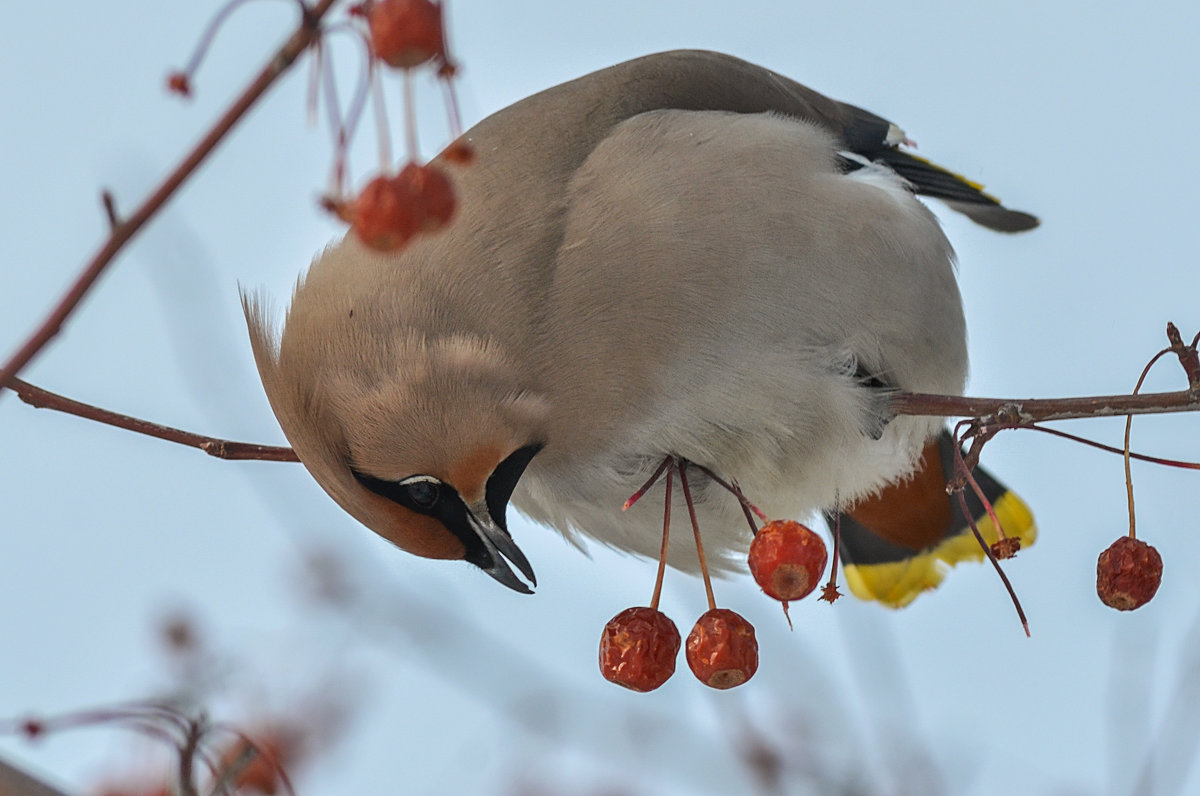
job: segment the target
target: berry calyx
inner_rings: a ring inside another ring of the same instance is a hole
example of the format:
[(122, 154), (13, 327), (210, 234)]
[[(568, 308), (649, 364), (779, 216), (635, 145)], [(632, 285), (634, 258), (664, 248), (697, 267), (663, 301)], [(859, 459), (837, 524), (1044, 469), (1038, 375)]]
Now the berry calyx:
[(825, 544), (819, 535), (797, 521), (777, 520), (766, 524), (755, 536), (750, 548), (748, 562), (753, 577), (767, 595), (784, 602), (803, 598), (814, 590), (822, 577), (828, 558)]
[(599, 650), (599, 664), (602, 675), (609, 681), (635, 691), (648, 692), (661, 686), (673, 675), (681, 642), (681, 636), (674, 622), (664, 614), (651, 607), (633, 607), (622, 611), (607, 623), (602, 634)]
[(408, 69), (435, 59), (446, 60), (445, 55), (441, 5), (425, 0), (377, 0), (366, 5), (366, 14), (370, 31), (372, 47), (377, 56), (391, 67)]
[(737, 613), (727, 609), (711, 609), (697, 620), (686, 641), (686, 658), (690, 668), (698, 679), (705, 684), (716, 689), (728, 689), (739, 685), (750, 679), (758, 669), (758, 647), (753, 626)]
[(999, 560), (1006, 560), (1014, 557), (1021, 548), (1021, 539), (1018, 537), (1007, 537), (1007, 536), (999, 539), (991, 545), (991, 551), (993, 556)]
[(1162, 576), (1162, 558), (1154, 547), (1134, 537), (1122, 536), (1100, 554), (1097, 564), (1097, 592), (1103, 604), (1118, 610), (1129, 611), (1140, 607), (1152, 599), (1160, 585)]

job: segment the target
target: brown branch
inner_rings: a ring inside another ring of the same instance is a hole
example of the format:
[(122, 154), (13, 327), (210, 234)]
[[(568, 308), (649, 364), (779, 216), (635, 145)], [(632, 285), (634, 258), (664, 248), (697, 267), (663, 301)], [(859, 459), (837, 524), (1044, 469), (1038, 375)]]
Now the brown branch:
[[(1200, 397), (1194, 399), (1187, 391), (1132, 395), (1019, 400), (909, 393), (897, 393), (892, 398), (892, 410), (897, 414), (976, 418), (980, 426), (996, 432), (1008, 428), (1034, 427), (1035, 423), (1043, 421), (1137, 414), (1167, 413), (1200, 410)], [(236, 460), (300, 461), (291, 448), (241, 442), (201, 435), (122, 414), (71, 399), (16, 378), (11, 378), (6, 386), (16, 392), (21, 400), (32, 406), (62, 412), (167, 441), (198, 448), (217, 458)], [(1133, 454), (1134, 458), (1170, 464), (1174, 462)], [(1093, 445), (1117, 452), (1121, 450), (1088, 441)]]
[(891, 397), (890, 408), (895, 415), (908, 415), (979, 418), (983, 424), (996, 423), (1013, 426), (1027, 426), (1038, 422), (1118, 416), (1200, 411), (1200, 395), (1185, 390), (1176, 392), (1041, 399), (984, 398), (900, 392)]
[(298, 458), (291, 448), (238, 442), (206, 436), (155, 423), (86, 404), (46, 390), (16, 378), (11, 378), (6, 386), (15, 391), (22, 401), (34, 407), (55, 410), (137, 433), (200, 449), (214, 457), (233, 460), (254, 460), (299, 462)]
[(118, 253), (165, 204), (266, 91), (321, 34), (319, 22), (337, 0), (319, 0), (310, 8), (306, 7), (298, 27), (226, 112), (176, 168), (131, 216), (119, 220), (106, 202), (106, 213), (113, 224), (109, 237), (37, 329), (0, 369), (0, 385), (7, 385), (61, 329), (67, 319)]
[[(975, 467), (981, 447), (999, 431), (1014, 428), (1027, 428), (1054, 433), (1105, 449), (1114, 450), (1103, 445), (1035, 425), (1045, 421), (1115, 416), (1168, 413), (1200, 410), (1200, 389), (1174, 392), (1125, 395), (1021, 400), (896, 392), (890, 400), (893, 414), (970, 418), (958, 424), (966, 431), (956, 430), (956, 438), (970, 437), (973, 445), (967, 455), (968, 466)], [(4, 385), (17, 392), (21, 400), (37, 408), (52, 409), (157, 438), (198, 448), (217, 458), (243, 460), (300, 461), (291, 448), (238, 442), (206, 436), (154, 423), (73, 400), (16, 378), (10, 378)], [(1191, 382), (1194, 373), (1200, 374), (1196, 345), (1200, 335), (1188, 345), (1184, 345), (1174, 324), (1168, 324), (1167, 334), (1172, 343), (1168, 351), (1176, 353)], [(626, 510), (655, 482), (667, 465), (665, 460), (664, 465), (625, 503)], [(1134, 458), (1187, 467), (1196, 466), (1131, 453)], [(703, 470), (747, 504), (736, 486), (724, 482), (708, 470)]]

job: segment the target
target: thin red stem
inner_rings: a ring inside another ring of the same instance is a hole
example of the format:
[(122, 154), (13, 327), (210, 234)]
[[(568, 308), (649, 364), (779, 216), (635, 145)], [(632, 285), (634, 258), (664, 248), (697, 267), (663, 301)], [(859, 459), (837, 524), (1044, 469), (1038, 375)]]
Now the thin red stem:
[[(699, 464), (689, 463), (689, 465), (700, 470), (712, 480), (735, 496), (739, 501), (744, 511), (751, 511), (764, 522), (768, 522), (770, 518), (755, 505), (749, 501), (736, 483), (727, 482), (710, 469)], [(756, 533), (757, 529), (752, 519), (749, 519), (752, 531)]]
[(419, 147), (417, 131), (416, 115), (412, 76), (412, 69), (404, 69), (402, 77), (403, 86), (405, 129), (408, 162), (416, 162), (419, 158)]
[[(668, 552), (669, 529), (670, 523), (673, 474), (674, 468), (669, 466), (666, 473), (663, 528), (660, 553), (655, 584), (650, 604), (650, 608), (657, 611), (663, 583)], [(663, 464), (669, 464), (672, 459), (668, 458)]]
[(837, 575), (840, 556), (841, 526), (841, 505), (840, 498), (835, 498), (834, 521), (832, 530), (833, 542), (833, 548), (830, 577), (823, 590), (822, 599), (826, 599), (832, 605), (837, 594)]
[[(1035, 425), (1000, 425), (999, 430), (1008, 429), (1031, 430), (1048, 434), (1096, 448), (1103, 451), (1120, 455), (1124, 453), (1122, 449), (1056, 429)], [(1156, 457), (1131, 451), (1129, 455), (1134, 459), (1160, 465), (1186, 469), (1200, 470), (1200, 463)]]
[(1031, 635), (1027, 618), (1014, 589), (1006, 574), (979, 530), (966, 500), (965, 496), (961, 490), (956, 491), (963, 512), (974, 535), (988, 559), (991, 562), (1006, 588), (1020, 620), (1027, 638)]
[(678, 465), (680, 480), (694, 535), (701, 573), (706, 591), (709, 609), (715, 611), (716, 605), (698, 523), (686, 473), (688, 461), (680, 459)]
[[(1126, 417), (1124, 437), (1124, 444), (1123, 457), (1129, 519), (1129, 534), (1130, 538), (1136, 538), (1136, 520), (1130, 458), (1131, 431), (1133, 415), (1131, 414)], [(1174, 347), (1169, 347), (1162, 350), (1152, 357), (1146, 365), (1140, 375), (1133, 391), (1133, 395), (1137, 395), (1144, 381), (1154, 364), (1163, 356), (1173, 351)], [(1168, 337), (1174, 329), (1173, 324), (1168, 324)], [(1172, 344), (1178, 339), (1178, 333), (1176, 329)]]
[(995, 512), (991, 502), (980, 486), (963, 459), (960, 449), (955, 445), (956, 451), (955, 462), (956, 468), (966, 482), (979, 499), (995, 528), (999, 539), (1007, 538), (1002, 526)]
[(390, 140), (390, 129), (380, 75), (380, 70), (372, 67), (369, 77), (375, 113), (376, 132), (380, 161), (380, 168), (383, 173), (390, 173), (393, 167)]
[(622, 507), (622, 511), (626, 511), (640, 499), (657, 481), (672, 462), (672, 457), (666, 456), (659, 466), (645, 483), (632, 495), (626, 500)]

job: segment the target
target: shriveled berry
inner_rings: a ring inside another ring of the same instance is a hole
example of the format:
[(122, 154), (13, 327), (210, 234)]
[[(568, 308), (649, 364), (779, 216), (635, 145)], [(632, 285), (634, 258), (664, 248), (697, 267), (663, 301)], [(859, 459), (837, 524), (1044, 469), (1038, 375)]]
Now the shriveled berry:
[(415, 200), (419, 219), (420, 230), (426, 232), (436, 231), (447, 224), (453, 215), (456, 204), (453, 188), (449, 179), (439, 167), (432, 164), (422, 164), (410, 163), (395, 177)]
[(1003, 537), (991, 545), (991, 550), (994, 557), (999, 560), (1006, 560), (1014, 557), (1021, 548), (1021, 541), (1019, 537)]
[(1142, 606), (1152, 599), (1160, 585), (1162, 576), (1162, 558), (1154, 547), (1138, 539), (1127, 536), (1123, 536), (1100, 554), (1097, 564), (1097, 593), (1103, 603), (1117, 610), (1133, 610)]
[(660, 687), (673, 675), (681, 642), (681, 636), (674, 622), (664, 614), (650, 607), (633, 607), (622, 611), (607, 623), (602, 634), (599, 650), (599, 665), (602, 674), (607, 680), (635, 691), (648, 692)]
[(389, 252), (399, 250), (421, 229), (423, 215), (418, 198), (414, 196), (407, 181), (403, 182), (394, 177), (379, 176), (371, 180), (355, 200), (341, 209), (338, 213), (350, 223), (353, 230), (365, 245), (378, 251)]
[(705, 613), (697, 621), (686, 640), (686, 656), (689, 666), (697, 678), (710, 687), (721, 689), (728, 689), (744, 683), (752, 677), (758, 668), (758, 647), (753, 626), (737, 613), (727, 609), (714, 609)]
[(753, 577), (767, 595), (784, 602), (799, 599), (813, 592), (822, 577), (828, 558), (825, 544), (819, 535), (797, 521), (777, 520), (766, 524), (755, 536), (750, 548), (748, 563)]
[(441, 4), (425, 0), (377, 0), (368, 5), (366, 11), (371, 37), (372, 46), (376, 55), (388, 65), (398, 68), (411, 68), (440, 57), (445, 61), (442, 13)]

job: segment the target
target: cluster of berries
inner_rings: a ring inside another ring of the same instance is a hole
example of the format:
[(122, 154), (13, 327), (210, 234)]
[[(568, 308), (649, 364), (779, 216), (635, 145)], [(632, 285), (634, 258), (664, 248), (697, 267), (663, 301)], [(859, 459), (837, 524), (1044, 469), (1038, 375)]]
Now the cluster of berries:
[[(673, 675), (682, 638), (674, 622), (654, 607), (635, 607), (624, 610), (607, 623), (601, 638), (599, 656), (600, 669), (605, 679), (636, 691), (651, 691), (662, 685)], [(759, 530), (750, 548), (749, 565), (754, 578), (766, 594), (784, 603), (803, 598), (813, 591), (822, 577), (828, 559), (826, 547), (820, 536), (802, 524), (791, 521), (773, 521)], [(758, 647), (753, 625), (731, 609), (712, 608), (698, 619), (688, 636), (685, 647), (687, 664), (700, 681), (713, 688), (726, 689), (742, 684), (751, 678), (758, 668)]]

